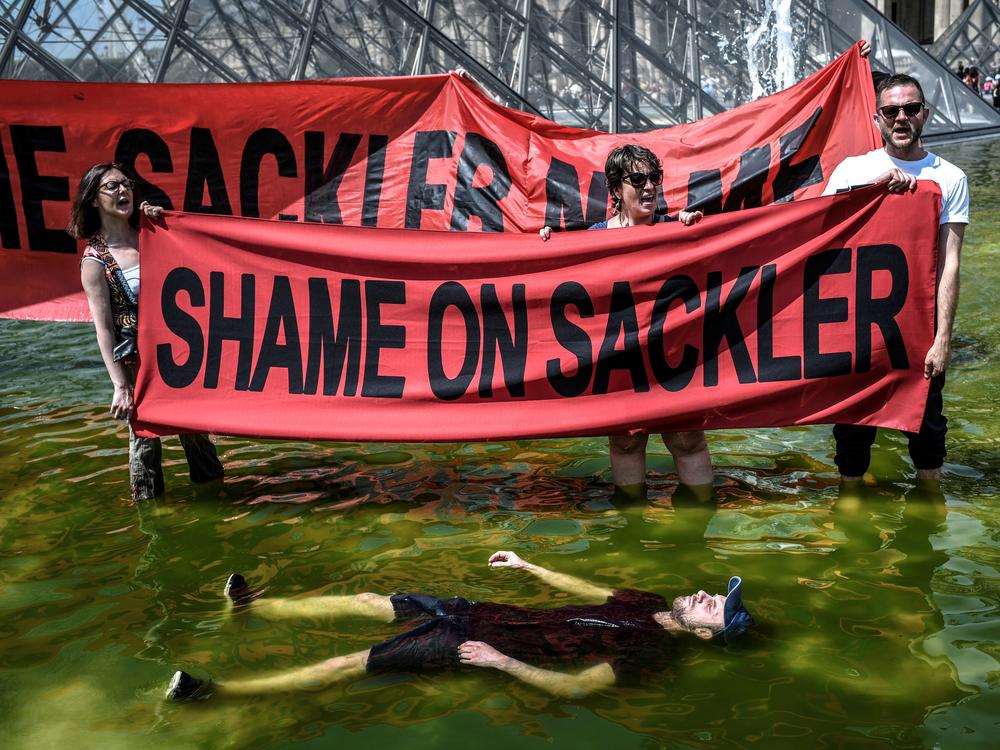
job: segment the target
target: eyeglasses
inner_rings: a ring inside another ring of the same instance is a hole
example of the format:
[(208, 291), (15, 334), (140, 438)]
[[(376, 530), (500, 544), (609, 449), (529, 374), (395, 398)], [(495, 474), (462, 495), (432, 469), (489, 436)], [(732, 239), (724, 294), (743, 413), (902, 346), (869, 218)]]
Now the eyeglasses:
[(624, 180), (631, 184), (634, 188), (639, 189), (643, 188), (646, 184), (647, 180), (655, 186), (661, 185), (663, 178), (663, 170), (653, 170), (647, 173), (645, 172), (633, 172), (625, 175)]
[(111, 193), (117, 193), (123, 186), (127, 191), (132, 191), (134, 187), (134, 182), (130, 179), (126, 179), (120, 180), (110, 180), (104, 183), (100, 187), (101, 190)]
[(892, 120), (896, 119), (900, 110), (904, 112), (907, 117), (913, 117), (917, 115), (925, 109), (925, 102), (910, 102), (902, 105), (888, 105), (878, 108), (879, 113), (887, 120)]

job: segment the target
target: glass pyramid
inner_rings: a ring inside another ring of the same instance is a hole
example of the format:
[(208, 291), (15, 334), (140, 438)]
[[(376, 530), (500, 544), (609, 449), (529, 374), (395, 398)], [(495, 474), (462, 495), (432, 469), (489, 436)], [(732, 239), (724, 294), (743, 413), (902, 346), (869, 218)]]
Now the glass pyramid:
[(946, 29), (930, 48), (931, 53), (952, 70), (957, 70), (959, 63), (978, 68), (983, 76), (1000, 74), (1000, 6), (991, 0), (974, 0), (965, 11)]

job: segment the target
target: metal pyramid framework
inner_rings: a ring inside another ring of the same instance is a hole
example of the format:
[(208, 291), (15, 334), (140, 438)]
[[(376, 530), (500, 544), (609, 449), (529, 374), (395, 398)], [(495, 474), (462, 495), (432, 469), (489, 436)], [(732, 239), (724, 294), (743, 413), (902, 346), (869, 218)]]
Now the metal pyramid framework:
[(976, 66), (984, 76), (997, 74), (1000, 70), (1000, 6), (991, 0), (974, 0), (969, 6), (942, 34), (930, 48), (931, 53), (947, 66), (955, 71), (961, 62), (968, 66)]
[(862, 0), (0, 0), (0, 76), (8, 78), (159, 82), (256, 81), (353, 76), (440, 73), (459, 66), (467, 68), (498, 101), (569, 125), (615, 132), (644, 130), (699, 119), (785, 87), (824, 66), (860, 38), (872, 39), (874, 68), (913, 74), (922, 80), (934, 113), (925, 133), (954, 134), (973, 128), (1000, 126), (1000, 116), (963, 86), (914, 41)]

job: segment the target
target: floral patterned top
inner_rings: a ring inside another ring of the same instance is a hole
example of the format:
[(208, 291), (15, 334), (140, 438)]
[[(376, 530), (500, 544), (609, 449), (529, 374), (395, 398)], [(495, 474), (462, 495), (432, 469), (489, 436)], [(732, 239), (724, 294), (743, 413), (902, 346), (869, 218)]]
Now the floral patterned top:
[(83, 253), (83, 258), (91, 258), (101, 263), (104, 267), (110, 294), (112, 319), (117, 341), (122, 338), (122, 330), (128, 328), (137, 329), (138, 301), (131, 289), (121, 269), (108, 249), (106, 242), (102, 234), (97, 233), (89, 241)]

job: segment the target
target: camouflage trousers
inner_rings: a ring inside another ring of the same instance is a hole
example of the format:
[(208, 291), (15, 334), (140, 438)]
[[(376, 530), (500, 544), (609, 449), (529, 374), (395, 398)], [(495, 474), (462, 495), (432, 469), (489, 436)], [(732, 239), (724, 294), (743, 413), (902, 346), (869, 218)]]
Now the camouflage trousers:
[[(165, 491), (162, 464), (162, 447), (160, 438), (143, 438), (136, 435), (130, 423), (129, 428), (129, 467), (132, 501), (142, 501), (162, 495)], [(216, 447), (206, 434), (183, 434), (179, 437), (187, 458), (191, 480), (196, 483), (207, 482), (224, 477), (224, 469), (217, 455)], [(135, 376), (135, 368), (126, 368), (133, 384)]]
[[(130, 425), (129, 456), (129, 468), (132, 499), (138, 502), (164, 494), (164, 481), (162, 465), (162, 447), (160, 438), (143, 438), (136, 435)], [(197, 484), (221, 478), (224, 474), (224, 469), (218, 457), (215, 446), (206, 434), (181, 434), (180, 440), (186, 455), (191, 480)]]

